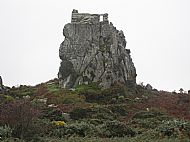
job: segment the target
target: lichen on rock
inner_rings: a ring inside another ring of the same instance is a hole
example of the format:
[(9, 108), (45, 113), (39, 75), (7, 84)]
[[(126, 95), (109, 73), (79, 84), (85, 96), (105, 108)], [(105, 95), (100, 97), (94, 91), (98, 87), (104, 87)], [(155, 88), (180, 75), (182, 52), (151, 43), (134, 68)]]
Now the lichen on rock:
[[(71, 23), (66, 24), (63, 29), (64, 41), (60, 44), (59, 54), (61, 61), (58, 77), (60, 81), (60, 85), (64, 88), (72, 88), (79, 84), (88, 84), (92, 82), (96, 82), (104, 88), (109, 88), (113, 83), (118, 82), (128, 85), (136, 85), (136, 70), (131, 58), (129, 49), (125, 49), (126, 45), (125, 37), (123, 31), (119, 31), (114, 27), (112, 23), (108, 21), (108, 14), (96, 14), (82, 13), (78, 13), (78, 10), (73, 10), (72, 15)], [(99, 21), (101, 16), (103, 16), (103, 21)]]

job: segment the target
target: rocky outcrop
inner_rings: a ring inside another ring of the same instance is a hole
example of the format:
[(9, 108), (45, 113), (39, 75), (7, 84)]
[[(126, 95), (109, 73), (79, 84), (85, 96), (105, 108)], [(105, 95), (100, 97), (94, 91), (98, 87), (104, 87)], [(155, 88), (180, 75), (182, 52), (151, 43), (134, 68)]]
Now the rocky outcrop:
[(4, 88), (2, 78), (0, 75), (0, 93), (3, 93), (4, 92)]
[[(105, 88), (110, 87), (113, 83), (118, 82), (123, 83), (127, 85), (136, 85), (136, 70), (133, 63), (131, 58), (129, 49), (125, 49), (126, 45), (125, 37), (123, 31), (119, 31), (114, 27), (112, 23), (108, 21), (108, 14), (96, 14), (80, 13), (79, 14), (77, 10), (73, 10), (72, 15), (71, 23), (66, 24), (63, 30), (63, 34), (65, 38), (63, 42), (61, 43), (59, 51), (59, 55), (61, 60), (61, 64), (59, 70), (58, 77), (60, 81), (60, 85), (65, 88), (72, 88), (79, 84), (87, 84), (93, 82), (97, 82), (101, 86)], [(102, 16), (103, 20), (99, 21)]]

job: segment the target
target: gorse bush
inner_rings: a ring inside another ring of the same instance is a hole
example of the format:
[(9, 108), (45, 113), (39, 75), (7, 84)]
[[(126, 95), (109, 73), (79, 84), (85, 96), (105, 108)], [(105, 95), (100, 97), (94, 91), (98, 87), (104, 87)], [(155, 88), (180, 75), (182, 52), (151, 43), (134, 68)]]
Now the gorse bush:
[(136, 135), (137, 134), (136, 131), (131, 128), (127, 126), (123, 123), (115, 120), (116, 121), (106, 121), (104, 124), (95, 126), (95, 125), (89, 123), (84, 121), (78, 122), (78, 121), (74, 123), (65, 125), (64, 127), (58, 127), (52, 131), (51, 136), (55, 136), (60, 138), (67, 137), (77, 136), (82, 137), (98, 137), (96, 136), (108, 138), (113, 137), (122, 137), (127, 136), (132, 137)]
[(55, 121), (51, 122), (56, 126), (59, 126), (57, 127), (61, 126), (60, 127), (65, 126), (66, 126), (66, 123), (63, 121)]
[(98, 129), (92, 124), (85, 122), (84, 121), (80, 122), (77, 121), (77, 122), (70, 124), (68, 124), (63, 127), (57, 127), (52, 130), (51, 135), (51, 136), (60, 137), (58, 138), (68, 137), (77, 136), (81, 137), (90, 136), (96, 136), (98, 133)]

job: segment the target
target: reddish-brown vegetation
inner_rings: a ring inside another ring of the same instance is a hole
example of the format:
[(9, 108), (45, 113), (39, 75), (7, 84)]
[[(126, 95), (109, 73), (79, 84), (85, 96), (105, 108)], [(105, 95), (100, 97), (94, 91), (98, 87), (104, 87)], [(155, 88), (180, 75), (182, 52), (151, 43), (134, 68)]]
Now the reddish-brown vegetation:
[(174, 94), (167, 92), (162, 92), (164, 91), (160, 92), (158, 93), (160, 94), (150, 96), (148, 99), (142, 99), (142, 101), (136, 102), (132, 105), (130, 106), (131, 112), (130, 110), (129, 116), (133, 116), (135, 112), (139, 111), (140, 110), (147, 110), (147, 111), (151, 109), (157, 109), (161, 111), (165, 112), (170, 116), (177, 118), (183, 119), (190, 120), (190, 95), (188, 94)]

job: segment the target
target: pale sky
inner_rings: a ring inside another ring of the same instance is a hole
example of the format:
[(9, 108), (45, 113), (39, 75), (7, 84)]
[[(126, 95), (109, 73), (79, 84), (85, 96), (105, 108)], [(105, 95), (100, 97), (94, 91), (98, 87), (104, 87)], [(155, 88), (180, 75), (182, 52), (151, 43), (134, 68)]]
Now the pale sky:
[(77, 9), (81, 12), (88, 13), (95, 13), (99, 14), (104, 13), (109, 13), (109, 20), (116, 26), (118, 30), (123, 30), (128, 43), (126, 48), (131, 49), (131, 55), (137, 71), (137, 83), (141, 82), (148, 83), (159, 90), (166, 90), (170, 91), (177, 90), (182, 87), (185, 90), (190, 90), (190, 5), (190, 0), (116, 0), (118, 1), (110, 0), (0, 0), (0, 73), (6, 86), (16, 86), (21, 84), (34, 85), (44, 82), (57, 77), (57, 75), (60, 63), (59, 54), (59, 46), (64, 39), (62, 32), (64, 25), (70, 22), (72, 9)]

